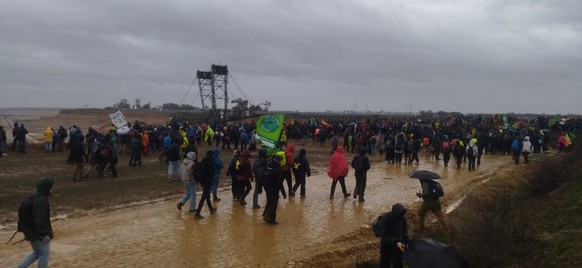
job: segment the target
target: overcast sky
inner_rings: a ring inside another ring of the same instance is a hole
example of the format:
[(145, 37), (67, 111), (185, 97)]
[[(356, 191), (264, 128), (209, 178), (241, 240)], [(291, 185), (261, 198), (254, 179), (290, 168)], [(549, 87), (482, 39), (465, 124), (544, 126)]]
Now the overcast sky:
[(270, 100), (275, 110), (324, 111), (364, 110), (401, 112), (410, 110), (457, 111), (468, 113), (582, 113), (582, 1), (576, 0), (398, 0), (297, 0), (261, 1), (219, 0), (206, 1), (184, 0), (145, 1), (105, 0), (83, 1), (44, 0), (26, 1), (0, 0), (0, 107), (61, 107), (66, 108), (111, 106), (124, 97), (132, 104), (138, 97), (143, 104), (183, 103), (201, 107), (197, 80), (189, 91), (197, 70), (208, 71), (212, 64), (228, 65), (231, 75), (228, 86), (231, 99), (247, 96), (251, 105)]

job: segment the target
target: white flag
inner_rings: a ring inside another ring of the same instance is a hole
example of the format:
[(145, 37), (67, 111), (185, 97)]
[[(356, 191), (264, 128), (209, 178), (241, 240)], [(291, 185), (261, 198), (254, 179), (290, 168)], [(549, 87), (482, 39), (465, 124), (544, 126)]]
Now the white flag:
[(119, 128), (127, 125), (128, 123), (120, 110), (119, 110), (114, 113), (108, 115), (110, 117), (112, 122), (115, 126)]

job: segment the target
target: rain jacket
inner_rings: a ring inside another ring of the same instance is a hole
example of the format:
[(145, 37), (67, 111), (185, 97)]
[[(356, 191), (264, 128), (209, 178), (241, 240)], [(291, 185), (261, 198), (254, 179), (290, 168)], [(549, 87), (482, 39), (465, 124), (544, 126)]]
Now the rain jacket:
[(38, 182), (36, 186), (36, 192), (33, 196), (32, 205), (33, 203), (33, 213), (35, 224), (35, 228), (33, 231), (24, 233), (26, 241), (40, 241), (43, 237), (48, 236), (52, 239), (53, 237), (53, 232), (50, 220), (50, 210), (48, 200), (49, 193), (54, 184), (54, 180), (50, 178), (46, 177), (42, 177)]
[(53, 142), (54, 134), (54, 133), (51, 127), (47, 127), (47, 128), (44, 133), (44, 141), (47, 142)]
[(191, 175), (193, 166), (194, 166), (195, 162), (193, 159), (185, 158), (184, 159), (182, 162), (181, 171), (181, 180), (184, 181), (188, 181), (193, 179)]
[(346, 158), (344, 154), (344, 150), (343, 146), (337, 146), (336, 150), (332, 156), (331, 156), (327, 172), (327, 175), (334, 180), (338, 180), (340, 176), (347, 176), (349, 170), (348, 165)]
[(215, 168), (215, 172), (214, 177), (216, 177), (220, 175), (220, 172), (224, 167), (223, 161), (221, 160), (219, 156), (220, 154), (220, 149), (217, 147), (216, 146), (213, 150), (213, 159)]
[(282, 171), (288, 171), (290, 170), (292, 165), (293, 165), (293, 155), (295, 148), (295, 146), (293, 145), (288, 145), (285, 151), (285, 159), (286, 164), (283, 166), (282, 167)]
[(215, 172), (215, 168), (213, 160), (213, 153), (212, 151), (208, 151), (205, 157), (201, 160), (200, 164), (203, 171), (202, 170), (202, 175), (200, 179), (199, 178), (199, 183), (204, 187), (209, 187), (211, 186), (213, 182), (212, 178), (213, 178)]
[(205, 133), (204, 137), (204, 141), (208, 141), (213, 139), (215, 134), (213, 130), (210, 126), (208, 126)]
[(385, 222), (388, 226), (385, 233), (383, 233), (381, 239), (382, 243), (387, 243), (392, 246), (396, 246), (396, 243), (399, 242), (406, 244), (409, 238), (408, 234), (407, 219), (405, 215), (406, 213), (406, 209), (401, 203), (397, 203), (392, 206), (392, 211), (385, 215), (387, 218)]

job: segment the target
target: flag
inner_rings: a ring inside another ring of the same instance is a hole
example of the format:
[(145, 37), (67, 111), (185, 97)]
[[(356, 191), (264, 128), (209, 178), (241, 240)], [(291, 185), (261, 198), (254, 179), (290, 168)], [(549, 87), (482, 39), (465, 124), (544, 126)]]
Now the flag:
[(256, 133), (256, 139), (264, 146), (272, 149), (277, 147), (279, 142), (279, 138), (282, 130), (282, 126), (284, 121), (284, 114), (270, 114), (266, 115), (260, 116), (257, 122)]
[(113, 124), (118, 128), (128, 125), (128, 123), (120, 110), (117, 110), (115, 113), (109, 114), (109, 116)]

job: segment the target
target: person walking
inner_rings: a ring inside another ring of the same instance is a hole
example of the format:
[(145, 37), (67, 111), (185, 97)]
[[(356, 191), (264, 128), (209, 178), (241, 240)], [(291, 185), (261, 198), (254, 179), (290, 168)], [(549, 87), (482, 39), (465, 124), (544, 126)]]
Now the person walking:
[(282, 167), (283, 180), (286, 181), (289, 198), (294, 196), (292, 188), (292, 176), (291, 171), (293, 163), (293, 156), (295, 148), (296, 147), (292, 144), (289, 145), (285, 147), (285, 163)]
[(19, 132), (20, 130), (19, 125), (16, 121), (13, 125), (12, 135), (13, 139), (12, 148), (12, 152), (16, 152), (16, 149), (18, 145)]
[(36, 192), (32, 197), (32, 216), (33, 214), (35, 224), (33, 229), (24, 232), (25, 240), (29, 241), (33, 252), (20, 262), (16, 267), (21, 268), (27, 267), (38, 260), (38, 267), (48, 267), (50, 256), (50, 242), (54, 237), (50, 219), (50, 211), (48, 199), (50, 192), (53, 187), (55, 182), (52, 178), (42, 177), (37, 183), (36, 188)]
[(439, 198), (441, 198), (431, 194), (434, 186), (438, 183), (431, 180), (420, 180), (421, 188), (421, 192), (415, 194), (419, 197), (423, 199), (421, 207), (418, 213), (419, 219), (419, 226), (418, 231), (420, 234), (424, 231), (425, 225), (425, 220), (426, 214), (430, 211), (436, 216), (438, 220), (445, 229), (449, 229), (449, 227), (442, 212), (442, 207)]
[(239, 185), (238, 188), (238, 200), (242, 206), (247, 205), (245, 199), (248, 194), (252, 189), (251, 181), (254, 179), (252, 171), (252, 166), (250, 160), (249, 161), (250, 155), (250, 151), (246, 150), (242, 153), (242, 156), (236, 164), (235, 168), (237, 175), (237, 180)]
[(359, 202), (365, 202), (364, 195), (367, 179), (367, 172), (370, 168), (370, 163), (369, 159), (366, 155), (366, 148), (360, 148), (359, 154), (354, 157), (351, 163), (351, 167), (355, 169), (355, 174), (356, 184), (353, 195), (354, 199), (358, 198)]
[(521, 146), (522, 144), (520, 140), (519, 136), (516, 136), (512, 143), (511, 150), (512, 148), (513, 154), (513, 159), (515, 164), (518, 165), (519, 163), (519, 161), (522, 150)]
[(468, 169), (469, 171), (473, 171), (475, 170), (476, 160), (478, 153), (477, 139), (476, 138), (472, 138), (466, 148), (466, 154), (468, 161)]
[(218, 146), (213, 149), (213, 161), (215, 169), (215, 174), (214, 174), (212, 182), (211, 191), (213, 195), (213, 201), (219, 201), (222, 199), (218, 198), (217, 192), (219, 184), (220, 178), (220, 173), (224, 166), (223, 162), (220, 158), (220, 150)]
[(207, 205), (211, 214), (215, 213), (217, 209), (213, 207), (211, 202), (210, 195), (210, 189), (212, 185), (212, 179), (215, 173), (215, 167), (213, 161), (213, 156), (214, 154), (212, 150), (207, 151), (205, 156), (200, 163), (201, 172), (200, 173), (200, 177), (198, 181), (201, 185), (203, 189), (202, 196), (199, 202), (197, 210), (196, 209), (195, 219), (201, 219), (205, 218), (201, 214), (201, 210), (205, 202)]
[(77, 176), (82, 180), (85, 176), (83, 171), (84, 167), (84, 162), (89, 161), (85, 151), (85, 147), (83, 145), (83, 137), (77, 138), (71, 134), (71, 138), (69, 143), (70, 153), (69, 158), (76, 166), (76, 168), (72, 178), (73, 181), (78, 181)]
[(44, 132), (44, 139), (45, 151), (48, 152), (52, 152), (52, 148), (54, 137), (54, 133), (51, 127), (47, 127), (47, 128)]
[(441, 149), (442, 149), (444, 166), (445, 168), (448, 167), (448, 164), (450, 160), (451, 154), (451, 148), (448, 136), (447, 135), (443, 135), (443, 139)]
[(261, 207), (258, 202), (258, 196), (262, 193), (263, 187), (262, 178), (263, 180), (263, 172), (267, 165), (267, 151), (265, 148), (261, 148), (258, 152), (258, 156), (254, 163), (253, 161), (252, 171), (255, 178), (255, 189), (253, 195), (253, 209), (257, 209)]
[(194, 166), (198, 164), (197, 162), (196, 153), (192, 152), (189, 152), (182, 162), (181, 167), (181, 180), (184, 187), (184, 194), (177, 204), (177, 209), (182, 212), (182, 207), (188, 200), (190, 201), (189, 208), (189, 212), (197, 212), (196, 207), (196, 184), (192, 175), (192, 170)]
[(383, 215), (382, 220), (378, 224), (384, 225), (379, 227), (381, 240), (380, 245), (380, 267), (387, 268), (391, 266), (395, 268), (399, 268), (403, 267), (403, 253), (405, 252), (407, 243), (409, 239), (408, 230), (408, 225), (406, 215), (407, 210), (402, 204), (397, 203), (392, 206), (391, 211)]
[(293, 164), (292, 168), (295, 179), (295, 184), (290, 192), (289, 196), (295, 196), (295, 193), (300, 186), (300, 197), (305, 198), (306, 191), (305, 187), (306, 183), (306, 177), (311, 177), (310, 165), (308, 160), (306, 157), (306, 149), (301, 149), (298, 156), (293, 160)]
[(181, 166), (180, 159), (180, 148), (178, 144), (178, 139), (174, 139), (174, 141), (166, 152), (166, 155), (168, 163), (168, 173), (167, 171), (168, 178), (168, 182), (171, 182), (175, 180), (177, 181), (179, 179), (173, 179), (172, 175), (173, 175), (174, 170), (178, 175), (181, 174), (180, 170)]
[(6, 152), (6, 144), (7, 138), (6, 133), (3, 126), (1, 124), (0, 126), (0, 159), (3, 155), (7, 155)]
[(349, 170), (346, 158), (344, 154), (344, 150), (343, 146), (338, 146), (333, 154), (330, 159), (327, 174), (333, 181), (331, 186), (331, 190), (329, 199), (333, 199), (334, 197), (336, 185), (339, 180), (344, 198), (350, 197), (350, 193), (346, 191), (345, 178), (348, 174)]
[(20, 125), (19, 129), (17, 133), (18, 141), (18, 146), (19, 154), (25, 154), (26, 148), (26, 135), (28, 134), (28, 130), (24, 127), (24, 124), (20, 124)]
[(276, 214), (278, 203), (279, 195), (279, 191), (284, 191), (282, 181), (281, 162), (283, 157), (279, 155), (275, 155), (270, 161), (265, 161), (265, 163), (268, 163), (263, 172), (261, 172), (261, 181), (264, 187), (267, 196), (267, 200), (263, 214), (263, 219), (266, 223), (270, 225), (275, 225), (279, 223), (276, 220)]
[(529, 156), (533, 150), (532, 144), (531, 144), (529, 136), (527, 136), (524, 139), (523, 143), (522, 141), (522, 154), (524, 158), (524, 163), (527, 164), (529, 163)]
[(233, 198), (233, 200), (238, 200), (238, 192), (239, 184), (237, 178), (236, 169), (235, 171), (236, 164), (241, 157), (240, 151), (236, 150), (234, 150), (234, 154), (229, 164), (229, 166), (226, 171), (226, 175), (231, 177), (231, 190)]

